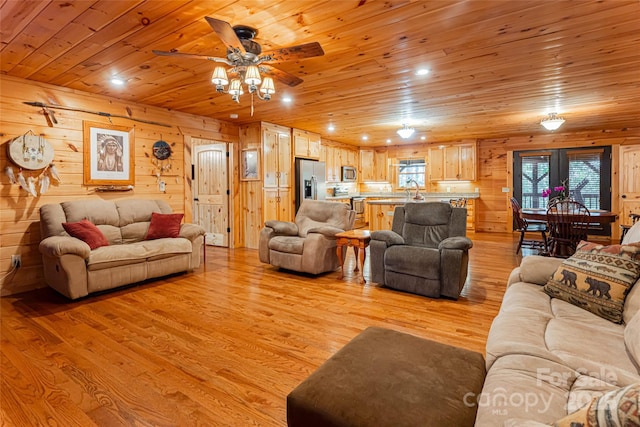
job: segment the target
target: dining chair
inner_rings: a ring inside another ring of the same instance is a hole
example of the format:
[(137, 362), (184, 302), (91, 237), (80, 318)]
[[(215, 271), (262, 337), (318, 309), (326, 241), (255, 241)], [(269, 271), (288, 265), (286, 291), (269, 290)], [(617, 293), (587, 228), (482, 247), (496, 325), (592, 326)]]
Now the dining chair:
[(629, 216), (630, 217), (632, 222), (631, 225), (624, 224), (620, 224), (622, 231), (620, 239), (621, 244), (625, 236), (628, 231), (634, 224), (640, 220), (640, 214), (632, 213), (630, 213)]
[(572, 255), (575, 251), (578, 244), (581, 240), (586, 240), (588, 233), (590, 212), (584, 205), (574, 200), (558, 200), (553, 202), (548, 206), (547, 213), (547, 221), (549, 229), (549, 254), (554, 257), (559, 257), (566, 258)]
[[(532, 221), (528, 221), (521, 217), (521, 207), (518, 201), (512, 196), (510, 200), (512, 208), (515, 231), (520, 232), (519, 242), (515, 253), (518, 254), (523, 246), (529, 248), (540, 249), (544, 248), (544, 252), (548, 253), (548, 244), (546, 232), (547, 232), (547, 226), (546, 222)], [(543, 240), (529, 239), (525, 239), (525, 232), (540, 232)]]

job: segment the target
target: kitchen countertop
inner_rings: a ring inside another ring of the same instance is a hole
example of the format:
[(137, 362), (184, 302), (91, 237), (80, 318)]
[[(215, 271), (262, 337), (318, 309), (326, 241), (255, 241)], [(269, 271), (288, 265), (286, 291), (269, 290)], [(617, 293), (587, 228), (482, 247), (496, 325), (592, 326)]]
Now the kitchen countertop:
[[(327, 196), (325, 200), (347, 200), (352, 197), (373, 198), (381, 198), (385, 200), (367, 200), (367, 204), (403, 204), (409, 202), (417, 202), (412, 198), (416, 191), (412, 191), (412, 196), (408, 198), (407, 197), (405, 192), (399, 193), (366, 193), (346, 195), (336, 196)], [(421, 195), (425, 197), (425, 201), (438, 201), (442, 200), (449, 201), (449, 199), (461, 198), (474, 199), (480, 198), (480, 193), (471, 193), (425, 192), (420, 192)]]

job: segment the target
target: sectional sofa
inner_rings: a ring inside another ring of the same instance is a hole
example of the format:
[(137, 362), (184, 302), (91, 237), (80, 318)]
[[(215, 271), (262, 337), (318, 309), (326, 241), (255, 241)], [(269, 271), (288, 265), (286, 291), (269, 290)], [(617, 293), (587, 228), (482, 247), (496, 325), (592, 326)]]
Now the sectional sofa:
[[(551, 276), (562, 281), (563, 274), (571, 278), (572, 261), (528, 255), (510, 275), (501, 308), (491, 327), (486, 348), (487, 373), (481, 395), (468, 397), (470, 403), (477, 406), (476, 426), (532, 426), (553, 424), (588, 404), (605, 393), (627, 387), (635, 389), (635, 418), (637, 423), (638, 388), (640, 384), (640, 279), (627, 292), (622, 308), (620, 323), (603, 318), (612, 314), (608, 310), (597, 309), (589, 312), (582, 301), (572, 296), (573, 288), (570, 280), (565, 281), (569, 291), (566, 301), (551, 292), (553, 298), (544, 290)], [(597, 273), (608, 273), (599, 262), (621, 248), (612, 246), (599, 252), (593, 245), (582, 247), (586, 257), (572, 264), (590, 275), (587, 258), (595, 261)], [(599, 291), (587, 289), (588, 298), (601, 296), (606, 307), (613, 307), (614, 291), (608, 289)], [(627, 268), (622, 257), (606, 269)], [(639, 237), (632, 233), (628, 242)]]

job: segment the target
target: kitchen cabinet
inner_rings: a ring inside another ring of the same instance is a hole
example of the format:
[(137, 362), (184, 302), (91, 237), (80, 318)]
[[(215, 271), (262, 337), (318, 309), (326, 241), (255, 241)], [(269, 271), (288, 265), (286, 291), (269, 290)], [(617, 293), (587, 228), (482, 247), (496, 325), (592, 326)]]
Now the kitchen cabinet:
[(340, 182), (340, 167), (336, 161), (336, 148), (332, 146), (322, 146), (321, 149), (320, 161), (324, 161), (326, 168), (326, 181), (329, 183), (336, 182)]
[(403, 201), (398, 201), (397, 203), (379, 204), (370, 204), (368, 209), (369, 213), (369, 222), (368, 227), (371, 231), (380, 230), (391, 230), (394, 216), (394, 211), (397, 206), (402, 206), (407, 202)]
[(326, 165), (326, 180), (328, 183), (337, 182), (341, 182), (342, 177), (341, 170), (341, 166), (349, 166), (358, 167), (358, 152), (354, 150), (333, 146), (329, 146), (323, 145), (321, 148), (320, 161), (324, 161)]
[(291, 139), (289, 129), (280, 126), (272, 125), (263, 125), (262, 129), (263, 143), (263, 160), (264, 182), (264, 187), (291, 187), (292, 178)]
[(342, 165), (352, 166), (357, 168), (358, 166), (358, 152), (354, 150), (344, 149), (344, 154), (342, 157)]
[(364, 150), (360, 150), (360, 182), (388, 182), (388, 154), (386, 150), (362, 149)]
[(268, 188), (264, 187), (264, 220), (270, 220), (291, 221), (293, 217), (292, 207), (293, 201), (290, 188)]
[(474, 181), (476, 178), (476, 143), (472, 144), (462, 144), (444, 147), (445, 148), (429, 148), (429, 179), (432, 181)]
[(319, 134), (297, 129), (292, 129), (293, 143), (294, 157), (298, 157), (318, 160), (320, 157), (320, 142), (321, 138)]
[(374, 153), (374, 180), (380, 182), (388, 182), (388, 155), (387, 151), (375, 150)]
[(263, 123), (261, 128), (263, 151), (263, 221), (274, 219), (284, 221), (291, 221), (293, 217), (292, 178), (291, 133), (289, 128)]
[(367, 182), (374, 181), (374, 177), (375, 173), (374, 168), (374, 150), (360, 150), (360, 161), (359, 182)]

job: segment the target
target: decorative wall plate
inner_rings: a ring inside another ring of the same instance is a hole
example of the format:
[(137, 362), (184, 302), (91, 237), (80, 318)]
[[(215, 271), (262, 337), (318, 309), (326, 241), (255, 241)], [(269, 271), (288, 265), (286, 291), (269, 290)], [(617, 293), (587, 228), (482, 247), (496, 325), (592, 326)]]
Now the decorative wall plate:
[(8, 157), (18, 166), (27, 170), (37, 170), (45, 168), (53, 161), (54, 155), (53, 147), (41, 136), (26, 134), (17, 137), (9, 142), (7, 148)]

